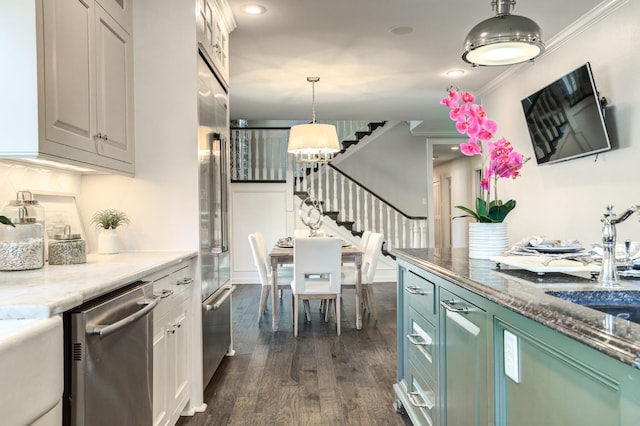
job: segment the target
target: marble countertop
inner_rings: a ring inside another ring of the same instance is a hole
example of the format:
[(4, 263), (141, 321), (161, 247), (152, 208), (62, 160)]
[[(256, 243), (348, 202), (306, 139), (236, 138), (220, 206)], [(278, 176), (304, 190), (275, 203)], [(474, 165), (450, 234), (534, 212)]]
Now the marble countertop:
[(136, 281), (163, 268), (197, 256), (197, 251), (177, 251), (175, 252), (127, 252), (109, 255), (92, 254), (87, 256), (87, 263), (76, 265), (45, 265), (42, 269), (10, 272), (4, 271), (0, 272), (0, 320), (40, 319), (50, 317), (78, 306), (91, 299)]
[[(397, 257), (429, 271), (485, 298), (568, 336), (636, 368), (640, 368), (640, 324), (620, 319), (614, 319), (614, 328), (605, 322), (606, 314), (544, 293), (553, 290), (607, 290), (591, 279), (589, 274), (572, 274), (548, 273), (543, 276), (530, 272), (507, 267), (496, 268), (496, 263), (488, 260), (469, 259), (466, 249), (390, 249), (391, 253)], [(640, 290), (640, 281), (622, 280), (621, 285), (611, 289)]]

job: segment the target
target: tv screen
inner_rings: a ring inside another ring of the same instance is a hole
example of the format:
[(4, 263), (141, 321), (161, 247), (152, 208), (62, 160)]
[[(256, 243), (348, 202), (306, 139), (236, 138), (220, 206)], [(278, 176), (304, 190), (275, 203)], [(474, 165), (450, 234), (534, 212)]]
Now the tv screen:
[(549, 164), (610, 150), (611, 145), (604, 121), (601, 102), (596, 89), (589, 62), (578, 68), (521, 101), (531, 139), (538, 164)]

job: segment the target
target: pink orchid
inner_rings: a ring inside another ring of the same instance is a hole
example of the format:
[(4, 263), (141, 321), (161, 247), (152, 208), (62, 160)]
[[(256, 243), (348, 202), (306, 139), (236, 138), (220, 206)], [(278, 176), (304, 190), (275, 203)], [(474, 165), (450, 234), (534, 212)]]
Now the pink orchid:
[[(515, 207), (515, 200), (510, 200), (504, 204), (497, 198), (497, 182), (499, 178), (514, 178), (521, 176), (519, 172), (528, 159), (514, 150), (510, 142), (503, 137), (493, 142), (494, 135), (497, 131), (497, 123), (487, 117), (482, 105), (475, 103), (475, 97), (469, 92), (462, 92), (456, 89), (448, 91), (448, 96), (442, 99), (440, 103), (450, 108), (449, 116), (451, 120), (455, 122), (456, 129), (459, 133), (469, 137), (468, 141), (460, 144), (460, 150), (465, 156), (483, 155), (484, 166), (480, 184), (485, 195), (478, 200), (486, 202), (486, 212), (482, 213), (460, 206), (466, 213), (475, 213), (472, 217), (481, 222), (501, 222), (509, 211)], [(483, 149), (482, 142), (487, 142), (487, 150)], [(504, 205), (509, 205), (508, 210), (504, 211)], [(491, 185), (493, 181), (493, 194), (491, 194)], [(503, 206), (499, 210), (497, 206)]]
[(482, 149), (480, 145), (478, 144), (475, 138), (470, 138), (468, 142), (469, 143), (461, 143), (460, 145), (460, 149), (463, 154), (467, 156), (472, 156), (477, 155), (482, 153)]

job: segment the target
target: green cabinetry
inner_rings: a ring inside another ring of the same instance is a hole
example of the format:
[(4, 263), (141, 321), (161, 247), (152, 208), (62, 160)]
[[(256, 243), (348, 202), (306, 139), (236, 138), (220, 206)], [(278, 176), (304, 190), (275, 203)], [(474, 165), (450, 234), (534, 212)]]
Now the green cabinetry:
[[(640, 425), (640, 370), (488, 299), (480, 292), (430, 270), (428, 266), (422, 267), (398, 258), (398, 381), (394, 386), (397, 410), (405, 410), (415, 425), (446, 426), (496, 425), (505, 426), (590, 426)], [(605, 345), (607, 336), (602, 336)]]
[(440, 321), (441, 329), (440, 348), (441, 358), (442, 408), (444, 424), (458, 426), (487, 425), (489, 408), (489, 366), (487, 362), (488, 344), (487, 331), (490, 327), (484, 310), (450, 291), (440, 288)]

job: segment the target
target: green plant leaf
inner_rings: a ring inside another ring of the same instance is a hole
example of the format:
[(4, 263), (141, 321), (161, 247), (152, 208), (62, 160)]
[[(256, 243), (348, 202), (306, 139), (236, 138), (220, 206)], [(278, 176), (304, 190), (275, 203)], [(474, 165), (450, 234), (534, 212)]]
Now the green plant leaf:
[(13, 227), (15, 227), (15, 226), (10, 219), (5, 216), (0, 216), (0, 223), (1, 223), (5, 225), (9, 225)]
[(455, 217), (471, 217), (478, 221), (480, 221), (480, 218), (477, 213), (470, 209), (466, 207), (458, 205), (459, 206), (455, 206), (455, 208), (459, 209), (467, 213), (466, 215), (458, 216)]
[(491, 202), (492, 205), (489, 210), (489, 216), (492, 222), (503, 222), (510, 211), (511, 212), (515, 208), (516, 204), (516, 200), (510, 200), (503, 204), (499, 199), (498, 202)]

